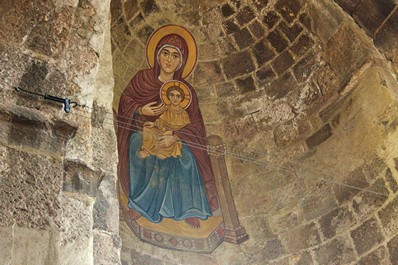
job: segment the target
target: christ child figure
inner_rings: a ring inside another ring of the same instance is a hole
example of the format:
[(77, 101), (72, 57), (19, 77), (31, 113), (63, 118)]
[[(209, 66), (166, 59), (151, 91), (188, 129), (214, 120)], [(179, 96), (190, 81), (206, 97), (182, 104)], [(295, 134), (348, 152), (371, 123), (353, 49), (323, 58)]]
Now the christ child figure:
[(189, 116), (185, 109), (189, 106), (190, 100), (190, 91), (182, 82), (173, 80), (164, 84), (161, 89), (161, 98), (167, 107), (166, 111), (162, 114), (153, 122), (145, 122), (144, 125), (142, 135), (142, 145), (141, 150), (136, 154), (142, 159), (147, 157), (153, 155), (161, 159), (164, 159), (168, 157), (182, 157), (182, 145), (181, 141), (178, 141), (174, 144), (168, 147), (164, 147), (159, 143), (163, 135), (173, 135), (173, 132), (178, 130), (190, 123)]

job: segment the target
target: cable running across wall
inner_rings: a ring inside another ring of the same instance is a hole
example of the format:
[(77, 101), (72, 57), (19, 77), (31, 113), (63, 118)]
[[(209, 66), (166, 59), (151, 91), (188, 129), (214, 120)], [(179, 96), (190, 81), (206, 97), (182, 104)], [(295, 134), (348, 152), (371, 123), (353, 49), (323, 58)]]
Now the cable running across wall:
[[(343, 186), (354, 189), (375, 194), (378, 195), (388, 197), (388, 195), (386, 194), (367, 189), (362, 188), (326, 178), (311, 174), (302, 173), (291, 168), (274, 165), (260, 161), (237, 154), (229, 152), (220, 152), (214, 150), (210, 151), (215, 154), (228, 156), (234, 158), (250, 163), (267, 168), (271, 167), (275, 169), (287, 171), (298, 175), (298, 172), (303, 176), (319, 179), (332, 184)], [(115, 115), (112, 113), (105, 111), (103, 113), (112, 115), (112, 118), (104, 117), (104, 119), (112, 120), (112, 123), (103, 123), (106, 124), (113, 125), (117, 124), (118, 128), (123, 128), (135, 132), (141, 133), (143, 127), (135, 125), (138, 130), (131, 128), (131, 124), (125, 122), (115, 121), (113, 116), (125, 118), (132, 121), (138, 121), (130, 117), (126, 117), (121, 115)], [(13, 87), (17, 92), (21, 91), (38, 96), (45, 97), (43, 98), (63, 103), (65, 112), (69, 113), (70, 109), (69, 108), (67, 112), (66, 106), (70, 101), (66, 98), (64, 99), (52, 96), (46, 94), (44, 95), (23, 89), (18, 87)], [(201, 149), (199, 150), (209, 151), (208, 146), (199, 144), (192, 142), (186, 141), (182, 141), (182, 145), (183, 144), (192, 148)], [(86, 108), (92, 111), (96, 109), (73, 102), (75, 104), (71, 107), (79, 107)], [(182, 134), (195, 137), (201, 139), (207, 140), (207, 138), (197, 136), (197, 135), (186, 133), (181, 132)], [(83, 117), (91, 120), (93, 118), (90, 116), (83, 115), (81, 114), (71, 113), (74, 115)], [(356, 179), (363, 182), (368, 183), (367, 181)]]

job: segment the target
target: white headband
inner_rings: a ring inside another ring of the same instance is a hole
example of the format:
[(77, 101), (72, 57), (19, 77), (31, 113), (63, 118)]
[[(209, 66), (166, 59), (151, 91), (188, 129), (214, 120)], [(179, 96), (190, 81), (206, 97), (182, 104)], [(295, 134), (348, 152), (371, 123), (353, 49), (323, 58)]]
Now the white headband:
[(183, 58), (182, 54), (179, 48), (175, 46), (168, 44), (164, 44), (159, 50), (157, 56), (157, 61), (160, 66), (160, 64), (159, 57), (160, 53), (164, 48), (169, 47), (176, 49), (179, 52), (180, 56), (180, 65), (176, 68), (175, 72), (176, 71), (182, 66)]

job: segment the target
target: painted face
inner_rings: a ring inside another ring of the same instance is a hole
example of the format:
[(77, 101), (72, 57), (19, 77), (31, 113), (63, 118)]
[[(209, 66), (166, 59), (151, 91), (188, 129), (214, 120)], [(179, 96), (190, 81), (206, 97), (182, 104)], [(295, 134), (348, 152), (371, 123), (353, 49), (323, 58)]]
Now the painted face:
[(181, 61), (181, 57), (179, 52), (176, 48), (170, 47), (165, 47), (160, 51), (159, 56), (159, 60), (160, 66), (162, 71), (168, 74), (174, 73), (178, 68), (180, 65)]
[(168, 96), (171, 103), (172, 104), (175, 106), (179, 105), (182, 101), (182, 97), (179, 91), (175, 90), (171, 90), (173, 91), (170, 91), (169, 96)]

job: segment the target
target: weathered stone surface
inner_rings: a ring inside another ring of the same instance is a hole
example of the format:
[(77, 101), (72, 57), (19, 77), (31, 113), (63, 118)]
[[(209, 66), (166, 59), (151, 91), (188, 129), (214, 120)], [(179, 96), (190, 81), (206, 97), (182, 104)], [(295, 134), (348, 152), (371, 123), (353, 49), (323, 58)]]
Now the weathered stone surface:
[(259, 260), (264, 261), (272, 260), (277, 258), (281, 256), (285, 253), (285, 251), (279, 239), (270, 239), (272, 240), (267, 240), (263, 248), (260, 253), (261, 253), (260, 257), (258, 257)]
[(363, 170), (364, 173), (368, 181), (368, 182), (372, 182), (379, 178), (378, 177), (382, 176), (383, 172), (387, 169), (387, 166), (384, 160), (378, 156), (376, 155), (375, 155), (364, 165)]
[(257, 71), (255, 75), (256, 75), (256, 80), (258, 80), (260, 84), (265, 82), (269, 82), (270, 81), (276, 77), (276, 75), (272, 69), (269, 65), (265, 65), (265, 66), (261, 68)]
[(294, 42), (294, 41), (303, 30), (302, 25), (301, 27), (300, 23), (295, 23), (291, 26), (288, 26), (285, 22), (281, 22), (279, 25), (279, 28), (282, 32), (289, 40), (291, 43)]
[(62, 264), (70, 264), (76, 262), (80, 264), (92, 264), (93, 260), (93, 233), (92, 235), (93, 218), (92, 214), (93, 210), (93, 203), (91, 199), (81, 197), (79, 199), (62, 195), (62, 210), (61, 239), (60, 258), (64, 263)]
[[(379, 194), (363, 191), (355, 196), (352, 202), (352, 206), (358, 218), (362, 220), (382, 206), (384, 202), (388, 199), (388, 191), (385, 186), (384, 179), (379, 179), (373, 184), (366, 189), (373, 191), (379, 193)], [(381, 195), (385, 193), (385, 196)]]
[(264, 41), (260, 41), (254, 45), (253, 50), (257, 63), (257, 64), (261, 66), (268, 62), (273, 58), (274, 54), (274, 52), (269, 48), (268, 44)]
[(48, 20), (43, 21), (34, 27), (27, 40), (26, 45), (31, 49), (35, 51), (48, 56), (59, 57), (64, 51), (67, 47), (69, 43), (71, 36), (72, 24), (74, 20), (74, 9), (70, 8), (62, 10), (58, 13), (53, 14)]
[(280, 19), (280, 18), (275, 12), (271, 11), (264, 16), (263, 21), (264, 24), (267, 25), (268, 29), (271, 29)]
[(297, 57), (300, 57), (307, 53), (314, 45), (315, 43), (313, 39), (308, 35), (304, 34), (303, 33), (290, 49)]
[(280, 98), (281, 98), (287, 95), (290, 91), (294, 89), (296, 83), (292, 75), (288, 72), (274, 81), (268, 86), (265, 87), (266, 94), (271, 97)]
[(239, 27), (236, 23), (234, 19), (230, 19), (226, 21), (223, 24), (224, 27), (227, 33), (227, 34), (231, 34), (235, 32), (238, 32), (239, 31)]
[(225, 4), (221, 7), (221, 11), (224, 17), (228, 17), (234, 14), (235, 12), (233, 8), (232, 8), (230, 4), (227, 3)]
[[(130, 21), (139, 11), (139, 7), (137, 1), (138, 0), (132, 0), (130, 1), (124, 1), (123, 4), (123, 10), (126, 20), (126, 21)], [(114, 6), (116, 7), (111, 6), (111, 11), (113, 12), (117, 12), (117, 7), (118, 8), (121, 9), (119, 5), (119, 7)], [(120, 2), (119, 0), (111, 1), (112, 5), (113, 3), (114, 2)], [(116, 10), (114, 10), (115, 8)]]
[(121, 265), (120, 254), (119, 250), (121, 247), (121, 242), (119, 236), (115, 235), (111, 235), (95, 231), (93, 241), (94, 250), (93, 257), (93, 264), (105, 265), (110, 264)]
[(221, 98), (233, 96), (236, 96), (237, 94), (237, 90), (236, 92), (235, 86), (233, 82), (226, 82), (228, 83), (224, 83), (216, 85), (216, 88), (215, 86), (217, 96)]
[(286, 50), (278, 56), (271, 64), (273, 68), (278, 75), (282, 75), (288, 68), (294, 64), (294, 60), (291, 54)]
[(254, 22), (249, 25), (249, 28), (254, 37), (259, 38), (260, 38), (265, 34), (265, 30), (262, 26), (260, 22), (257, 20), (254, 21)]
[(315, 249), (315, 260), (320, 264), (348, 264), (355, 260), (355, 252), (348, 238), (344, 237), (337, 237), (337, 238)]
[(0, 188), (0, 205), (1, 209), (0, 214), (0, 223), (5, 225), (15, 223), (20, 226), (24, 227), (39, 228), (44, 228), (51, 224), (59, 225), (61, 208), (59, 198), (61, 190), (62, 176), (62, 161), (42, 155), (33, 154), (6, 148), (5, 151), (7, 155), (4, 162), (10, 164), (2, 172), (0, 180), (1, 183)]
[(249, 46), (253, 43), (253, 39), (248, 29), (246, 28), (242, 28), (244, 29), (239, 30), (234, 33), (234, 37), (236, 42), (238, 46), (241, 50), (248, 47)]
[(270, 32), (267, 38), (268, 40), (271, 44), (276, 50), (277, 52), (281, 52), (288, 46), (288, 42), (287, 41), (279, 31), (280, 30), (275, 30), (271, 32)]
[(362, 0), (335, 0), (335, 2), (341, 6), (345, 11), (351, 15), (361, 1)]
[(194, 80), (193, 82), (195, 86), (199, 86), (217, 83), (223, 82), (224, 80), (219, 62), (220, 61), (213, 61), (211, 62), (199, 62), (196, 67), (194, 73)]
[(218, 58), (219, 58), (219, 48), (217, 43), (202, 43), (204, 44), (200, 44), (198, 48), (199, 52), (199, 60), (206, 60), (204, 61), (214, 60)]
[(94, 223), (93, 228), (113, 233), (116, 235), (118, 234), (119, 226), (118, 218), (119, 216), (119, 205), (117, 197), (116, 180), (116, 176), (105, 175), (100, 183), (98, 188), (98, 192), (95, 200), (93, 212), (93, 217)]
[(91, 168), (78, 161), (66, 160), (64, 164), (63, 190), (69, 192), (74, 192), (84, 194), (95, 197), (97, 192), (98, 186), (101, 180), (101, 172), (95, 171)]
[(374, 218), (373, 218), (365, 222), (360, 226), (351, 232), (351, 236), (354, 242), (355, 246), (355, 248), (358, 254), (361, 255), (373, 247), (381, 242), (384, 238), (378, 223), (376, 219)]
[(398, 260), (398, 236), (396, 236), (391, 240), (389, 241), (387, 245), (390, 255), (390, 261), (395, 262)]
[(398, 217), (398, 199), (396, 198), (388, 204), (385, 208), (381, 210), (378, 214), (383, 226), (385, 234), (388, 236), (394, 235), (398, 230), (398, 225), (396, 221)]
[(294, 253), (301, 250), (314, 246), (320, 243), (320, 237), (316, 225), (313, 223), (301, 226), (295, 229), (292, 229), (284, 233), (282, 239), (289, 253)]
[(341, 11), (334, 5), (333, 1), (315, 1), (310, 3), (308, 9), (307, 13), (303, 13), (300, 17), (300, 21), (313, 33), (319, 38), (321, 42), (326, 43), (330, 38), (336, 31), (342, 22), (344, 17)]
[[(255, 68), (253, 60), (249, 52), (245, 51), (243, 52), (233, 54), (226, 58), (222, 59), (222, 64), (224, 71), (224, 72), (228, 79), (236, 77), (240, 75), (241, 75), (252, 72)], [(241, 67), (236, 67), (234, 66), (238, 65)]]
[(236, 84), (238, 89), (241, 93), (242, 94), (252, 91), (256, 90), (255, 83), (254, 85), (254, 80), (252, 76), (248, 76), (248, 77), (242, 79), (238, 79), (236, 80)]
[(2, 259), (2, 263), (7, 264), (43, 264), (47, 265), (54, 264), (59, 264), (59, 253), (57, 247), (59, 244), (59, 232), (55, 229), (51, 228), (43, 229), (33, 229), (22, 227), (16, 225), (11, 227), (1, 227), (0, 230), (2, 245), (0, 252), (0, 256)]
[(284, 19), (290, 23), (295, 19), (299, 12), (301, 8), (301, 4), (300, 1), (296, 0), (280, 0), (276, 3), (275, 8), (280, 14), (281, 14)]
[(319, 112), (319, 116), (323, 122), (327, 122), (331, 120), (331, 119), (339, 114), (339, 113), (344, 111), (349, 108), (352, 104), (352, 98), (346, 95), (333, 100), (331, 104), (326, 106), (326, 107)]
[(387, 168), (385, 175), (385, 178), (391, 191), (394, 193), (398, 191), (398, 183), (396, 179), (393, 176), (392, 172), (390, 168)]
[(386, 53), (388, 58), (396, 63), (398, 62), (398, 59), (396, 55), (396, 51), (398, 50), (398, 45), (396, 41), (395, 42), (395, 37), (398, 31), (398, 9), (395, 9), (391, 15), (382, 26), (377, 33), (374, 39), (375, 40), (375, 44), (379, 47)]
[(146, 24), (147, 25), (144, 25), (138, 29), (136, 30), (136, 34), (138, 38), (141, 42), (141, 43), (145, 44), (149, 38), (150, 36), (154, 31), (154, 30), (151, 26)]
[[(352, 199), (356, 194), (360, 192), (360, 189), (365, 189), (369, 185), (366, 180), (366, 176), (365, 176), (361, 167), (355, 170), (350, 174), (344, 178), (344, 184), (348, 185), (350, 185), (348, 186), (338, 185), (334, 185), (333, 189), (336, 197), (340, 205)], [(355, 189), (349, 186), (352, 186), (358, 188), (360, 188), (358, 189)]]
[(365, 265), (384, 264), (390, 264), (388, 260), (388, 255), (386, 251), (384, 246), (382, 246), (374, 251), (363, 257), (362, 257), (358, 263), (358, 265)]
[(328, 138), (332, 136), (332, 130), (329, 124), (327, 124), (324, 126), (308, 138), (307, 137), (306, 143), (307, 145), (310, 149), (315, 147), (326, 141)]
[(377, 1), (369, 0), (363, 0), (360, 5), (357, 6), (353, 13), (353, 16), (360, 25), (372, 36), (380, 26), (384, 20), (390, 13), (397, 4), (390, 0), (381, 0)]
[(356, 221), (353, 214), (347, 206), (342, 206), (321, 217), (320, 222), (321, 230), (325, 238), (329, 239), (340, 233), (347, 231), (350, 227), (354, 225)]
[(318, 59), (316, 53), (312, 52), (310, 52), (298, 62), (296, 64), (293, 69), (294, 75), (296, 79), (300, 82), (302, 82), (308, 79), (311, 74), (319, 67), (319, 64)]
[(242, 26), (243, 26), (251, 21), (255, 18), (255, 16), (253, 12), (250, 8), (249, 6), (246, 6), (243, 8), (237, 13), (236, 18), (241, 27)]

